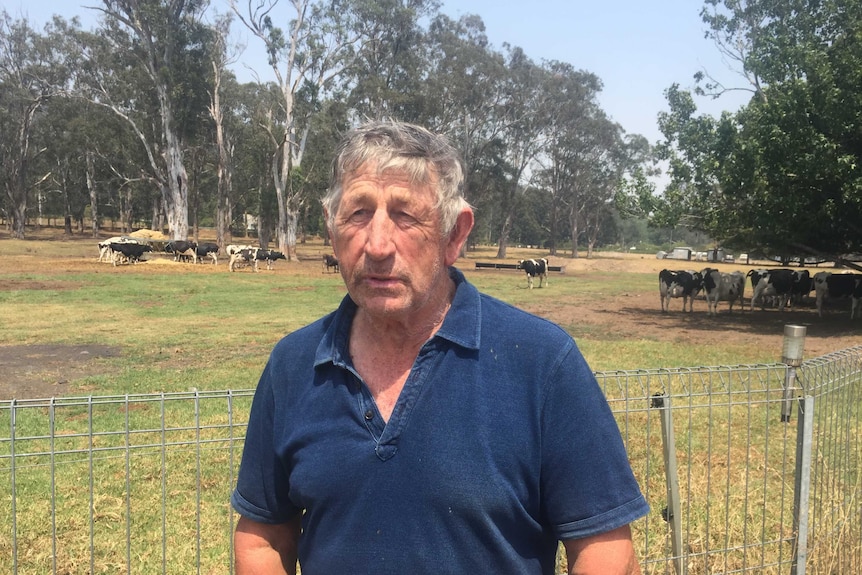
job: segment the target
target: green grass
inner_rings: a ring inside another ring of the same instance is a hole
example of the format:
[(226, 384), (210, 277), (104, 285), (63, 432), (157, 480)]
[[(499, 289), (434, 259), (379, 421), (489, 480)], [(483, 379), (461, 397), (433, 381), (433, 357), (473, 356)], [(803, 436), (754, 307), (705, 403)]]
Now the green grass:
[[(0, 345), (41, 344), (113, 344), (122, 350), (119, 356), (94, 360), (100, 373), (68, 382), (66, 395), (121, 396), (128, 394), (155, 394), (129, 403), (61, 404), (54, 419), (47, 407), (18, 411), (16, 453), (30, 453), (16, 471), (19, 574), (49, 573), (54, 560), (60, 573), (90, 573), (89, 547), (94, 545), (93, 573), (124, 572), (127, 553), (135, 573), (160, 573), (163, 561), (171, 573), (194, 573), (200, 557), (201, 573), (224, 573), (228, 560), (226, 544), (231, 515), (226, 499), (239, 454), (229, 451), (231, 429), (225, 425), (228, 408), (223, 397), (195, 400), (193, 392), (252, 389), (276, 340), (335, 308), (346, 292), (338, 274), (322, 274), (318, 263), (278, 263), (276, 272), (228, 274), (225, 266), (114, 266), (96, 263), (93, 245), (73, 242), (58, 246), (0, 240)], [(555, 321), (575, 337), (593, 369), (608, 370), (774, 362), (776, 349), (759, 349), (731, 336), (721, 345), (702, 346), (694, 337), (660, 342), (618, 321), (607, 325), (578, 321), (584, 310), (603, 310), (610, 297), (656, 291), (654, 274), (621, 271), (551, 275), (551, 289), (525, 290), (522, 278), (509, 271), (472, 271), (465, 265), (467, 276), (481, 291)], [(690, 418), (679, 422), (678, 444), (687, 450), (681, 465), (693, 472), (688, 512), (693, 525), (702, 525), (709, 513), (721, 515), (749, 499), (767, 498), (767, 493), (743, 493), (740, 489), (769, 485), (769, 494), (780, 493), (771, 507), (786, 511), (786, 454), (777, 448), (762, 458), (739, 449), (736, 434), (748, 433), (750, 443), (785, 445), (786, 426), (774, 426), (765, 410), (738, 400), (732, 409), (718, 404), (681, 410)], [(637, 435), (629, 438), (631, 460), (651, 470), (640, 479), (657, 494), (664, 490), (660, 444), (653, 418), (642, 408), (624, 416)], [(726, 546), (712, 533), (694, 533), (687, 541), (693, 554)], [(727, 522), (733, 537), (749, 523), (759, 526), (764, 520), (755, 511)], [(0, 572), (11, 572), (11, 540), (0, 536)], [(246, 396), (232, 405), (233, 425), (242, 424), (251, 400)], [(712, 454), (735, 465), (715, 474), (702, 454)], [(744, 482), (739, 475), (760, 462), (763, 481)], [(10, 494), (5, 494), (0, 510), (0, 525), (11, 525)], [(0, 467), (0, 484), (11, 485), (9, 464)], [(0, 429), (12, 428), (8, 411), (0, 414)], [(711, 573), (711, 566), (690, 564), (691, 573)], [(54, 526), (60, 542), (56, 557), (51, 557)], [(768, 534), (772, 535), (783, 522), (770, 517)], [(0, 457), (8, 457), (12, 445), (0, 443)], [(126, 525), (132, 529), (132, 541), (126, 548)], [(660, 559), (664, 541), (651, 550)], [(713, 401), (713, 394), (695, 400)]]

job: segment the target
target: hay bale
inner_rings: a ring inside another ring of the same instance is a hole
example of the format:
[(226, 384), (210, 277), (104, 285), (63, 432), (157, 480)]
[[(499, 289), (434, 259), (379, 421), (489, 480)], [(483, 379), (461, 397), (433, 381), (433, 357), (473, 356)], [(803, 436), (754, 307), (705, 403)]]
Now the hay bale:
[(165, 241), (169, 240), (169, 237), (162, 233), (158, 231), (147, 229), (140, 229), (128, 234), (132, 237), (143, 239), (153, 240), (160, 241)]

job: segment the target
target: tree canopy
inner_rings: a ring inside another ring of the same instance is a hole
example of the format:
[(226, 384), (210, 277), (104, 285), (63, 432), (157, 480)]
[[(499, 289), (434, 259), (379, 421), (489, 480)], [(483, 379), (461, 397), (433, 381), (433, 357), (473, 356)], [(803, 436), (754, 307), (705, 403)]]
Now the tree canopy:
[[(753, 96), (747, 105), (718, 119), (697, 114), (691, 94), (671, 85), (666, 94), (670, 110), (660, 115), (659, 124), (666, 139), (660, 148), (669, 165), (670, 183), (655, 212), (656, 221), (670, 225), (682, 223), (701, 229), (727, 246), (784, 257), (826, 256), (831, 257), (862, 253), (862, 92), (862, 4), (857, 0), (842, 0), (810, 2), (778, 0), (707, 0), (702, 15), (718, 47), (735, 60)], [(701, 74), (699, 92), (719, 96), (727, 89)]]
[[(837, 255), (862, 252), (862, 92), (862, 0), (706, 0), (701, 13), (706, 32), (726, 59), (737, 64), (741, 86), (728, 88), (701, 71), (693, 93), (673, 84), (665, 91), (669, 108), (656, 119), (664, 137), (657, 148), (613, 121), (599, 103), (603, 79), (573, 62), (538, 61), (517, 45), (491, 46), (480, 16), (448, 17), (435, 0), (101, 0), (94, 11), (101, 17), (93, 30), (83, 30), (78, 21), (56, 18), (40, 31), (0, 10), (0, 181), (4, 191), (0, 214), (12, 234), (21, 238), (34, 215), (62, 216), (70, 234), (73, 221), (82, 234), (88, 217), (95, 235), (106, 221), (119, 221), (123, 230), (145, 225), (181, 238), (197, 234), (200, 225), (213, 225), (222, 244), (236, 234), (255, 233), (263, 246), (272, 240), (288, 255), (305, 234), (325, 234), (318, 200), (326, 187), (330, 154), (341, 133), (364, 120), (388, 118), (420, 123), (448, 134), (462, 152), (468, 174), (464, 193), (476, 210), (476, 227), (469, 243), (494, 242), (501, 258), (510, 244), (540, 245), (578, 257), (579, 250), (641, 234), (644, 226), (624, 224), (624, 218), (647, 219), (655, 227), (698, 230), (726, 247), (778, 256)], [(272, 79), (239, 83), (231, 66), (237, 28), (265, 49)], [(698, 113), (694, 96), (715, 96), (738, 89), (752, 93), (746, 106), (717, 118)], [(667, 186), (656, 193), (654, 157), (665, 161)]]

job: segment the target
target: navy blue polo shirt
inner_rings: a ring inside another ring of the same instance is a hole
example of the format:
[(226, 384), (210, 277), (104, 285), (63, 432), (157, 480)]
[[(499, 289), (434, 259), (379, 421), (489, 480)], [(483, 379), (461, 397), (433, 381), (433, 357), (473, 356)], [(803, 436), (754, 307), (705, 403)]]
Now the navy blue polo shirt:
[(649, 510), (634, 478), (616, 424), (595, 378), (570, 336), (554, 324), (478, 292), (454, 267), (450, 272), (459, 286), (441, 329), (422, 347), (388, 422), (384, 424), (369, 391), (352, 366), (347, 342), (356, 304), (347, 296), (335, 312), (283, 338), (273, 349), (254, 397), (238, 481), (231, 503), (238, 513), (261, 523), (283, 523), (304, 512), (298, 554), (303, 575), (373, 574), (553, 574), (558, 540), (581, 538), (618, 528), (644, 515)]

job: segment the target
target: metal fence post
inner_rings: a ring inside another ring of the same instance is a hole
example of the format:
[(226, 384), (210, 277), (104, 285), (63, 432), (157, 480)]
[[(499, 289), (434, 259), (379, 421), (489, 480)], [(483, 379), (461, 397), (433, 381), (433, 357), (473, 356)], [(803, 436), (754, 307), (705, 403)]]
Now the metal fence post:
[(10, 403), (10, 474), (11, 502), (10, 506), (11, 520), (12, 568), (12, 574), (18, 574), (18, 557), (17, 548), (18, 540), (17, 517), (17, 496), (16, 473), (16, 409), (17, 401), (13, 398)]
[(791, 575), (804, 575), (806, 571), (807, 553), (807, 540), (809, 524), (809, 508), (814, 418), (814, 396), (807, 395), (799, 399), (799, 409), (800, 415), (797, 427), (796, 461), (795, 470), (793, 520), (793, 557), (791, 569)]
[(807, 329), (805, 326), (791, 325), (784, 325), (784, 334), (782, 356), (782, 362), (786, 364), (788, 368), (785, 372), (783, 401), (781, 411), (781, 422), (789, 422), (792, 414), (792, 396), (796, 381), (796, 368), (800, 366), (802, 362), (805, 338)]
[(680, 494), (676, 448), (670, 398), (666, 395), (657, 395), (652, 398), (651, 407), (660, 408), (663, 454), (665, 469), (667, 492), (667, 506), (664, 511), (664, 517), (671, 528), (672, 559), (676, 575), (685, 575), (686, 571), (683, 553)]

